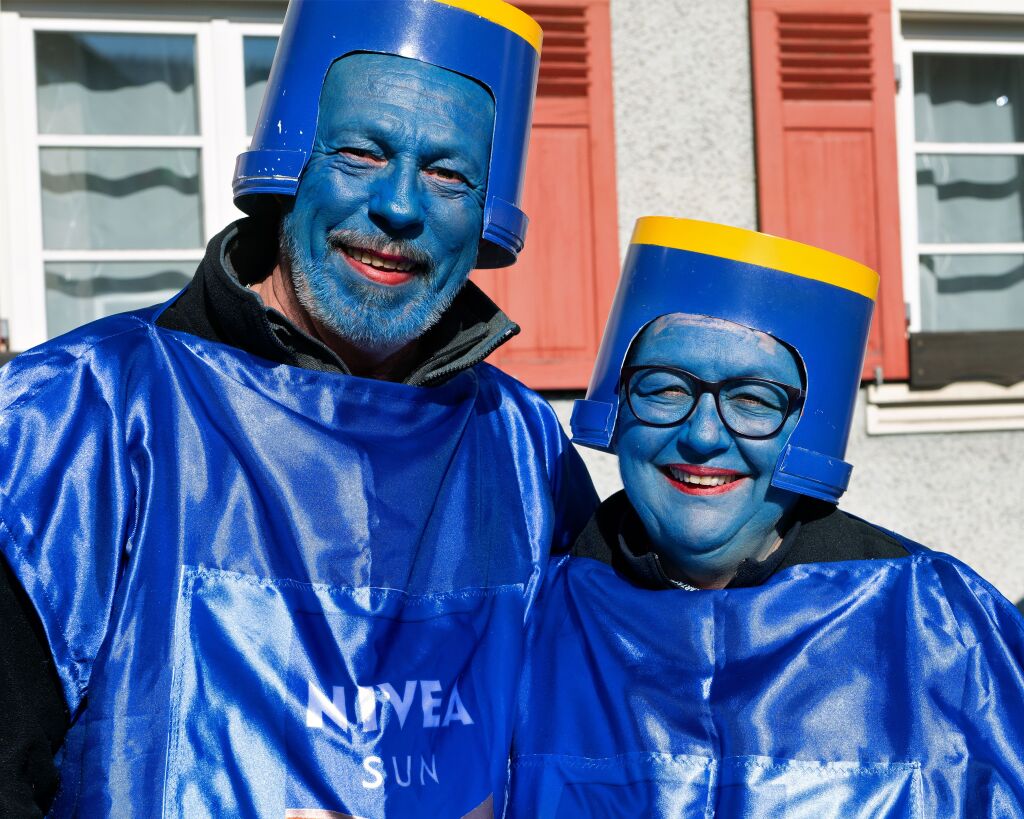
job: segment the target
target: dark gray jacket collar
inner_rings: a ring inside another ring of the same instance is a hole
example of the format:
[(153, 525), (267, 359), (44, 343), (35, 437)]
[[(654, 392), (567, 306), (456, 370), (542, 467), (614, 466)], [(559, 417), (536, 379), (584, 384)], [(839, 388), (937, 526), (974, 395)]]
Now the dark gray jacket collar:
[[(899, 542), (884, 532), (839, 510), (833, 505), (803, 497), (797, 504), (780, 546), (763, 561), (748, 560), (741, 563), (735, 576), (726, 588), (740, 588), (761, 585), (777, 572), (801, 564), (905, 557), (908, 553)], [(574, 556), (591, 558), (611, 566), (621, 575), (635, 585), (649, 589), (694, 588), (669, 576), (651, 545), (641, 521), (625, 493), (621, 491), (604, 501), (578, 538), (572, 550)]]
[[(278, 233), (276, 223), (251, 217), (233, 223), (212, 239), (191, 283), (158, 320), (158, 326), (182, 331), (234, 347), (275, 362), (325, 372), (350, 373), (344, 361), (320, 341), (301, 331), (276, 310), (270, 309), (245, 286), (262, 280), (271, 272), (278, 258)], [(411, 362), (403, 383), (421, 386), (437, 385), (479, 362), (519, 332), (519, 328), (472, 282), (467, 282), (437, 324), (428, 330), (418, 344), (416, 356)]]

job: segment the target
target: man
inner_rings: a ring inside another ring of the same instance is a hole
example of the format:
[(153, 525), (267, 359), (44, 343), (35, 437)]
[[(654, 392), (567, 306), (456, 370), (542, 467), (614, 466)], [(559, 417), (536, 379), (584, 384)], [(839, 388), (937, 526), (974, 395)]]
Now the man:
[(540, 34), (533, 20), (495, 0), (292, 1), (253, 146), (238, 162), (235, 201), (251, 215), (214, 238), (192, 284), (169, 304), (97, 322), (25, 354), (0, 371), (0, 549), (7, 582), (2, 590), (4, 730), (0, 810), (7, 816), (45, 813), (60, 779), (52, 816), (484, 816), (502, 808), (512, 694), (520, 670), (522, 629), (549, 548), (565, 549), (594, 506), (593, 489), (549, 407), (522, 386), (480, 361), (518, 330), (467, 278), (471, 266), (511, 264), (522, 245), (525, 218), (518, 208)]

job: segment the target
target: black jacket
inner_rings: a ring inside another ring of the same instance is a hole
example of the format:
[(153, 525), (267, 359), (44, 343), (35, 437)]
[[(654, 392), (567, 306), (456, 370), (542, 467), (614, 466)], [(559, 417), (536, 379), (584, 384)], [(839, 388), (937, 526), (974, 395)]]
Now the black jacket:
[[(744, 560), (727, 589), (760, 585), (777, 572), (799, 564), (905, 557), (907, 553), (897, 540), (868, 524), (839, 510), (833, 505), (803, 497), (794, 511), (791, 522), (779, 547), (763, 561)], [(637, 586), (650, 589), (666, 589), (685, 585), (669, 577), (650, 544), (639, 517), (623, 491), (612, 496), (602, 503), (575, 543), (571, 554), (597, 560), (613, 567), (618, 574)]]

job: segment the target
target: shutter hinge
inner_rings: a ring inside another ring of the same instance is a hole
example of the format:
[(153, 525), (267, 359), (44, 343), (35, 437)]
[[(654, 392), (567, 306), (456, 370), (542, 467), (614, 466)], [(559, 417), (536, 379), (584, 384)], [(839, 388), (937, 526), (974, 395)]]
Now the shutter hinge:
[(902, 68), (901, 64), (897, 62), (898, 63), (894, 63), (894, 70), (895, 88), (898, 93), (901, 89), (902, 81)]
[(875, 366), (874, 373), (874, 380), (876, 386), (881, 387), (884, 381), (883, 370), (882, 366)]
[(9, 326), (9, 321), (5, 318), (0, 318), (0, 352), (10, 352)]

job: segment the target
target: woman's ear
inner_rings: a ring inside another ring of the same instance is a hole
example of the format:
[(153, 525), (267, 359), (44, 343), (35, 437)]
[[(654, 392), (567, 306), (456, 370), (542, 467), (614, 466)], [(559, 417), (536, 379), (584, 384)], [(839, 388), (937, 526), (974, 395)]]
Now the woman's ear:
[(618, 404), (617, 411), (609, 446), (613, 454), (618, 455), (618, 446), (620, 433), (623, 427), (623, 419), (625, 416), (628, 424), (628, 417), (631, 413), (628, 404), (626, 394), (626, 386), (620, 381), (618, 392)]

